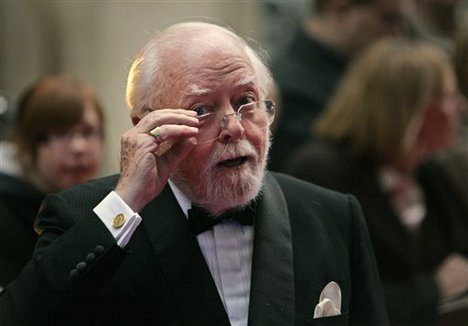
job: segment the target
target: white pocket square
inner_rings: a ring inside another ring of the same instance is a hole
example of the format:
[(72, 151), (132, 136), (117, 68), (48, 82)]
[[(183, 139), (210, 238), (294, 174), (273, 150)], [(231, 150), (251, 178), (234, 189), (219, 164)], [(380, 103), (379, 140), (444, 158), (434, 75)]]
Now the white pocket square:
[(339, 315), (341, 314), (341, 292), (340, 288), (337, 283), (332, 281), (327, 284), (322, 291), (319, 298), (319, 304), (315, 308), (314, 314), (314, 318), (318, 318)]

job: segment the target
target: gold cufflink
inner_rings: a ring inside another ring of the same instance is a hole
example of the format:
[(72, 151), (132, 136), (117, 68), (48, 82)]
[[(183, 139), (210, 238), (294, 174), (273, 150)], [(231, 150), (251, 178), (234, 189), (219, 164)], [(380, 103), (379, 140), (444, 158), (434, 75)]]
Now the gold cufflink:
[(112, 222), (112, 226), (115, 228), (120, 228), (124, 224), (126, 219), (124, 214), (120, 213), (115, 216)]

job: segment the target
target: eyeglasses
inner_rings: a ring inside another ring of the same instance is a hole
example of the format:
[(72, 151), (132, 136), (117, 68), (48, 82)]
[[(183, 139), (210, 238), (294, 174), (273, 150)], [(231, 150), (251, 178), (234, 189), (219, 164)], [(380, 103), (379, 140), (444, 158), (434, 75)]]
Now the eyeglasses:
[(231, 117), (235, 117), (238, 122), (242, 124), (243, 128), (250, 130), (255, 129), (261, 130), (269, 127), (274, 120), (275, 112), (275, 103), (271, 100), (266, 100), (250, 102), (239, 106), (235, 112), (223, 115), (221, 110), (217, 108), (208, 106), (198, 106), (191, 109), (196, 111), (199, 119), (202, 123), (199, 128), (199, 133), (197, 137), (197, 144), (203, 144), (215, 141), (218, 137), (221, 130), (226, 129), (229, 125)]

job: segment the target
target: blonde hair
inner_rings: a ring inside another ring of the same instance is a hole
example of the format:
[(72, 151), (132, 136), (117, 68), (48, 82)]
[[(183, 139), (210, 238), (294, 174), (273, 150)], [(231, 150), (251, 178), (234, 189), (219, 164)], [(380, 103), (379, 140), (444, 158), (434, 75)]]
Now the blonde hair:
[(450, 60), (446, 54), (432, 45), (404, 39), (384, 39), (376, 43), (366, 50), (353, 62), (323, 114), (318, 118), (314, 126), (314, 131), (319, 137), (346, 144), (353, 156), (372, 162), (382, 163), (407, 154), (415, 144), (423, 111), (434, 97), (442, 94), (446, 70), (450, 68)]

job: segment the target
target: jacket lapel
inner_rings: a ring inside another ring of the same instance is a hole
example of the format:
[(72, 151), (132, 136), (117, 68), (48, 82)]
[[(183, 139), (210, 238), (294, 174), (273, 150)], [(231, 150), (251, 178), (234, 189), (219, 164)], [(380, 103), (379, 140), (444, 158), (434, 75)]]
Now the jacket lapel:
[(249, 317), (249, 325), (294, 325), (294, 317), (295, 304), (292, 238), (287, 204), (280, 187), (272, 175), (267, 173), (262, 199), (259, 203), (255, 223), (255, 233), (253, 254)]
[(145, 207), (141, 213), (144, 226), (170, 286), (172, 288), (177, 307), (180, 312), (181, 324), (202, 325), (229, 325), (229, 321), (209, 270), (197, 242), (190, 229), (186, 218), (179, 206), (169, 187), (167, 186), (158, 197)]

